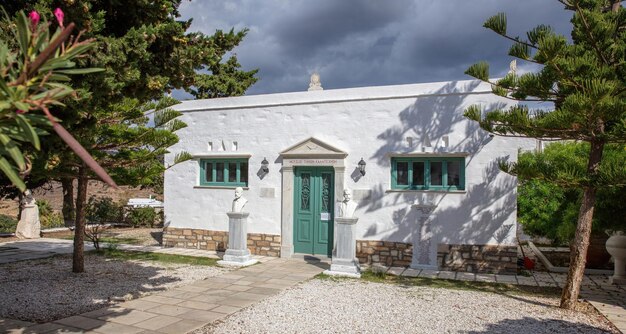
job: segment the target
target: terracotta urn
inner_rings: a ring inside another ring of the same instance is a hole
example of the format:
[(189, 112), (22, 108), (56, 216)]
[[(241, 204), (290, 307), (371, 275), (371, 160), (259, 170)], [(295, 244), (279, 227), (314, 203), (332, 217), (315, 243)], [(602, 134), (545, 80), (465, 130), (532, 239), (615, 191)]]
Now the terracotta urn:
[(615, 264), (614, 274), (611, 278), (611, 282), (614, 284), (626, 284), (626, 235), (622, 232), (617, 232), (608, 239), (606, 243), (606, 248), (609, 253), (613, 256)]

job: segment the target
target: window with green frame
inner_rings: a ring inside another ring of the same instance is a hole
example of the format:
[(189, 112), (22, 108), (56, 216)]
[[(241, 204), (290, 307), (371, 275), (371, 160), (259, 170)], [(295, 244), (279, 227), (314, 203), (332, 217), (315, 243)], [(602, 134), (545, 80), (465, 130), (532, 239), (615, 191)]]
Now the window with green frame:
[(465, 157), (394, 157), (390, 159), (392, 167), (391, 172), (392, 189), (419, 190), (441, 190), (446, 191), (465, 190)]
[(248, 185), (248, 159), (200, 159), (200, 185), (210, 186), (245, 187)]

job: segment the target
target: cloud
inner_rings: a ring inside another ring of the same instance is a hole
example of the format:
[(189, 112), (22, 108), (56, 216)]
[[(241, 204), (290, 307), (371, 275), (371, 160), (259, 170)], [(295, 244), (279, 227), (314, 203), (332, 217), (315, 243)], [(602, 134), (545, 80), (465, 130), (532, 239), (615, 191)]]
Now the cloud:
[(481, 60), (491, 62), (493, 76), (505, 74), (511, 59), (507, 54), (510, 43), (481, 26), (487, 17), (499, 12), (507, 13), (510, 31), (523, 36), (526, 31), (541, 23), (552, 25), (558, 33), (569, 34), (569, 15), (557, 1), (533, 0), (475, 0), (471, 1), (401, 0), (383, 2), (378, 0), (323, 0), (309, 1), (265, 0), (197, 1), (181, 3), (180, 11), (183, 19), (194, 18), (191, 29), (210, 34), (217, 29), (225, 30), (249, 28), (248, 35), (234, 51), (245, 69), (259, 68), (260, 81), (248, 90), (248, 94), (256, 94), (307, 90), (311, 72), (319, 71), (324, 89), (469, 79), (463, 72), (471, 64)]

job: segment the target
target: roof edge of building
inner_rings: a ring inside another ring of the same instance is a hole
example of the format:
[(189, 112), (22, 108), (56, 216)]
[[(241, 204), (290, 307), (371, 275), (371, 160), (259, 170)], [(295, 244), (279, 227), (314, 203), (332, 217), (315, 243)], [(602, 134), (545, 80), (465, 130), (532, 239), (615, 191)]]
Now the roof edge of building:
[(477, 80), (463, 80), (455, 81), (398, 85), (376, 86), (312, 91), (278, 93), (195, 100), (183, 101), (172, 108), (182, 112), (188, 112), (235, 109), (258, 108), (307, 104), (319, 104), (392, 99), (413, 98), (427, 96), (461, 95), (472, 94), (491, 94), (491, 86), (487, 83)]

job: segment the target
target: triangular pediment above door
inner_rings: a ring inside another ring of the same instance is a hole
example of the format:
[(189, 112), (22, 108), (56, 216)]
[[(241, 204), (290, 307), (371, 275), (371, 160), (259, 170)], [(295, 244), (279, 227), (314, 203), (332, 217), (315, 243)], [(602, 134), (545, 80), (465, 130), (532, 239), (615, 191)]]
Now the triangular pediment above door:
[(347, 156), (346, 152), (337, 148), (314, 137), (310, 137), (286, 149), (280, 153), (281, 156), (286, 157), (330, 157), (343, 158)]

